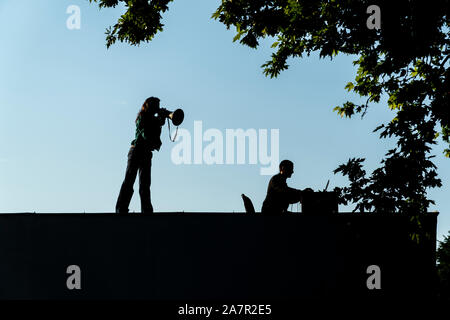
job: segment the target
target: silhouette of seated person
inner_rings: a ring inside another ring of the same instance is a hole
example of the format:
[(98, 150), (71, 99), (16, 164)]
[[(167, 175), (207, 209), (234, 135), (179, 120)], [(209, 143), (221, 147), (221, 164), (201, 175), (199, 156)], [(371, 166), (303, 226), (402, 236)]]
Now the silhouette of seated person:
[(291, 177), (294, 171), (294, 163), (288, 160), (282, 160), (279, 166), (280, 172), (271, 178), (268, 186), (266, 198), (264, 200), (261, 212), (264, 214), (279, 214), (287, 211), (289, 204), (301, 202), (303, 193), (312, 190), (308, 188), (303, 191), (301, 190), (288, 187), (286, 179)]

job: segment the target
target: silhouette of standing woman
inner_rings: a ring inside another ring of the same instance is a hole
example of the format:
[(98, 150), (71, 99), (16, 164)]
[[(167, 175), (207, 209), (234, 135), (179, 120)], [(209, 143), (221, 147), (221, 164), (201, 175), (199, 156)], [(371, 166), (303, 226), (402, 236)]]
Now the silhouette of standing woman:
[(116, 213), (128, 213), (128, 209), (133, 193), (133, 187), (138, 171), (139, 173), (139, 191), (141, 203), (141, 213), (153, 213), (153, 208), (151, 201), (150, 191), (151, 177), (151, 169), (152, 151), (160, 149), (162, 143), (160, 137), (162, 124), (164, 126), (166, 115), (166, 109), (160, 109), (160, 100), (155, 97), (149, 97), (144, 103), (136, 118), (136, 130), (135, 139), (131, 142), (131, 146), (128, 155), (128, 161), (124, 180), (122, 184), (116, 205)]

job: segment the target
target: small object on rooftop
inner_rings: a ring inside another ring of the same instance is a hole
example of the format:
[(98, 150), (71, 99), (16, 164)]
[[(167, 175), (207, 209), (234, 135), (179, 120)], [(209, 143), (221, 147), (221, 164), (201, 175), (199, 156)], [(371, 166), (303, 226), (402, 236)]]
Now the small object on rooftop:
[(241, 194), (242, 200), (243, 198), (244, 205), (246, 212), (251, 214), (255, 213), (255, 210), (252, 202), (250, 198), (248, 198), (245, 194)]

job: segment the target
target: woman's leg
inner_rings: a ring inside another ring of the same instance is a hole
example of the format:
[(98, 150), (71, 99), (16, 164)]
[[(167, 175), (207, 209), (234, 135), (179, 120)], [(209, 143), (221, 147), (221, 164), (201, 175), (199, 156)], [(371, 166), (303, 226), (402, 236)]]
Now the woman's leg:
[(140, 164), (139, 173), (139, 190), (141, 202), (141, 213), (153, 213), (153, 208), (151, 202), (151, 195), (150, 191), (151, 179), (151, 173), (152, 151), (146, 151), (145, 155), (142, 159), (142, 163)]
[(132, 146), (129, 151), (128, 156), (127, 168), (126, 169), (125, 178), (122, 184), (116, 205), (116, 213), (128, 213), (129, 209), (128, 209), (133, 193), (133, 186), (136, 178), (137, 172), (139, 165), (139, 161), (138, 156), (136, 150), (134, 146)]

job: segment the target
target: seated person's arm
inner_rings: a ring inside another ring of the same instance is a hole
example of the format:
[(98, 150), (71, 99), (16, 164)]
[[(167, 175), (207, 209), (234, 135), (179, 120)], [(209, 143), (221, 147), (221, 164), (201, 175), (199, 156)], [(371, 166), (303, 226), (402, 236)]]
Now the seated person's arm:
[(288, 200), (290, 204), (296, 203), (300, 201), (301, 203), (302, 199), (302, 192), (301, 190), (288, 187), (289, 190), (287, 196), (288, 194)]
[(298, 202), (302, 199), (301, 198), (302, 191), (297, 189), (291, 188), (287, 186), (286, 182), (280, 179), (281, 180), (278, 180), (272, 181), (272, 188), (273, 192), (277, 194), (280, 198), (284, 198), (290, 204)]

